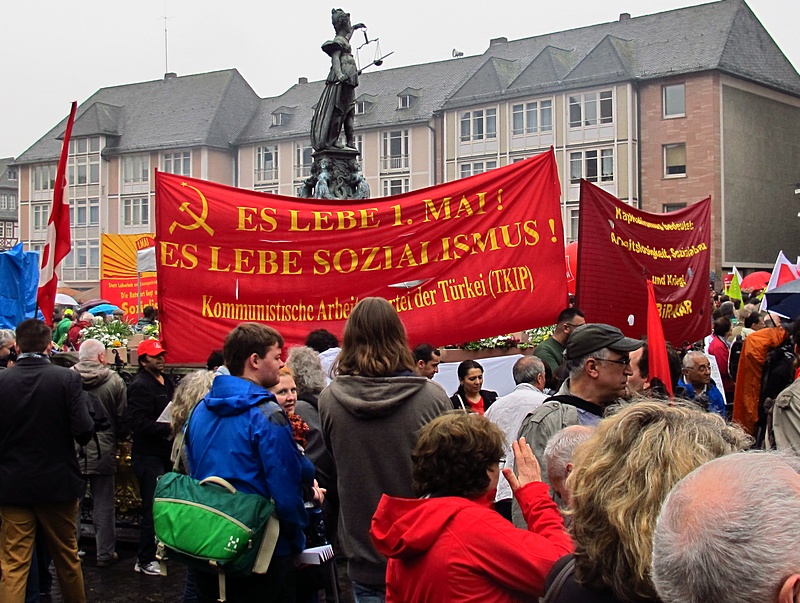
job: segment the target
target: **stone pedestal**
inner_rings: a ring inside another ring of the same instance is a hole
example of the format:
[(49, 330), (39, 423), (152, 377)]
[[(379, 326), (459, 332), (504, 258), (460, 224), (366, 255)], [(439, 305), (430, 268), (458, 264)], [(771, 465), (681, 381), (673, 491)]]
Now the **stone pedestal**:
[(369, 187), (361, 172), (361, 168), (358, 158), (359, 154), (357, 150), (348, 148), (330, 148), (314, 152), (310, 175), (304, 182), (299, 196), (305, 198), (348, 200), (366, 199), (370, 197)]

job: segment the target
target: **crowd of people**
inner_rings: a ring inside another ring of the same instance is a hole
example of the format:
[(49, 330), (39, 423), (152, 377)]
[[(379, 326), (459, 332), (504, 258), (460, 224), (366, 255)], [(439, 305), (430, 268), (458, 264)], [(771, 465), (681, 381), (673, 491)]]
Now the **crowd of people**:
[(117, 441), (132, 435), (132, 464), (142, 498), (140, 540), (133, 572), (160, 577), (164, 568), (153, 525), (154, 494), (159, 477), (175, 467), (196, 479), (221, 476), (239, 491), (273, 499), (281, 530), (267, 572), (227, 574), (223, 594), (216, 573), (190, 567), (184, 591), (184, 602), (302, 602), (341, 601), (338, 573), (296, 564), (296, 556), (310, 546), (330, 544), (345, 561), (355, 602), (543, 601), (548, 602), (800, 602), (800, 532), (793, 521), (800, 506), (800, 370), (800, 329), (750, 303), (740, 305), (717, 295), (707, 340), (669, 349), (670, 383), (650, 375), (648, 341), (627, 337), (615, 326), (588, 322), (578, 307), (560, 313), (551, 337), (513, 364), (514, 390), (502, 396), (484, 387), (484, 367), (474, 359), (459, 363), (457, 391), (448, 393), (435, 380), (444, 353), (427, 342), (410, 349), (401, 319), (390, 303), (382, 298), (361, 299), (348, 317), (341, 339), (323, 329), (309, 334), (305, 345), (287, 349), (279, 331), (259, 323), (240, 323), (209, 357), (206, 369), (187, 374), (177, 386), (165, 371), (166, 351), (156, 338), (138, 344), (139, 371), (128, 386), (107, 366), (104, 344), (91, 338), (78, 342), (78, 363), (70, 370), (49, 362), (53, 345), (68, 338), (73, 321), (56, 323), (56, 331), (34, 318), (0, 334), (0, 387), (4, 420), (0, 426), (0, 602), (35, 602), (51, 558), (65, 603), (85, 602), (76, 522), (79, 500), (91, 488), (98, 568), (118, 563), (114, 525), (114, 462)]

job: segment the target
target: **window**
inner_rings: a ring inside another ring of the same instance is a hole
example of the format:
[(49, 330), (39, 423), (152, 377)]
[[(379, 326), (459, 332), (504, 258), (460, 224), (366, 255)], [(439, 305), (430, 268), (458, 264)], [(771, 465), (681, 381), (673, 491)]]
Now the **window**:
[(664, 160), (664, 178), (679, 177), (686, 177), (686, 147), (685, 143), (679, 143), (677, 144), (669, 144), (663, 146)]
[(613, 122), (613, 109), (612, 90), (598, 92), (591, 92), (569, 96), (569, 128), (579, 128), (589, 126), (596, 126), (599, 124), (609, 124)]
[(269, 147), (265, 146), (256, 147), (256, 157), (255, 182), (273, 181), (278, 179), (278, 146)]
[(65, 269), (74, 269), (99, 268), (99, 240), (77, 240), (72, 242), (72, 249), (65, 259)]
[(396, 195), (409, 192), (409, 178), (398, 178), (396, 179), (387, 179), (382, 181), (383, 192), (383, 196), (387, 196)]
[(0, 194), (0, 210), (7, 210), (8, 208), (8, 194), (2, 193), (4, 194)]
[(283, 113), (272, 113), (272, 126), (278, 126), (287, 125), (289, 120), (289, 114)]
[(512, 135), (518, 135), (552, 131), (552, 100), (544, 100), (521, 104), (516, 104), (512, 106)]
[(17, 177), (18, 171), (16, 167), (8, 167), (6, 173), (6, 177), (10, 180), (17, 180)]
[(149, 155), (132, 155), (123, 158), (123, 184), (132, 184), (147, 183), (149, 180)]
[(99, 184), (100, 178), (100, 141), (99, 137), (91, 137), (74, 139), (70, 141), (70, 156), (67, 175), (68, 181), (70, 185), (76, 185)]
[(670, 204), (663, 204), (663, 213), (668, 213), (687, 208), (687, 203), (674, 203)]
[(150, 224), (150, 207), (149, 198), (137, 198), (123, 199), (122, 216), (123, 228), (147, 228)]
[(391, 170), (408, 169), (409, 165), (409, 157), (408, 153), (409, 141), (409, 130), (383, 131), (382, 144), (382, 171)]
[(172, 174), (186, 176), (191, 176), (191, 153), (188, 151), (178, 151), (176, 152), (169, 152), (164, 154), (164, 171)]
[(34, 191), (40, 191), (53, 190), (56, 177), (57, 165), (55, 164), (51, 164), (49, 165), (39, 165), (34, 168)]
[(16, 194), (12, 193), (9, 196), (8, 209), (11, 210), (16, 210), (17, 208), (17, 199)]
[(569, 229), (568, 238), (569, 242), (572, 242), (578, 239), (579, 231), (579, 207), (575, 206), (567, 206), (567, 220)]
[(356, 101), (355, 108), (355, 114), (360, 115), (364, 114), (370, 111), (373, 105), (374, 104), (366, 100)]
[(570, 184), (578, 184), (580, 179), (583, 178), (590, 182), (613, 182), (614, 176), (613, 149), (592, 150), (578, 151), (570, 153)]
[(310, 176), (313, 159), (312, 157), (313, 149), (310, 144), (296, 143), (295, 146), (295, 178), (297, 179), (306, 178)]
[(460, 164), (460, 177), (465, 178), (470, 176), (479, 174), (497, 167), (497, 160), (492, 160), (490, 161), (483, 161)]
[(33, 216), (32, 224), (33, 222), (33, 230), (42, 232), (46, 231), (48, 223), (50, 206), (46, 203), (31, 204)]
[(409, 109), (412, 105), (415, 97), (409, 94), (402, 94), (398, 96), (398, 110)]
[(496, 125), (497, 121), (495, 108), (490, 108), (483, 110), (468, 111), (461, 114), (460, 123), (460, 139), (462, 142), (477, 141), (496, 138)]
[(70, 210), (70, 225), (76, 227), (99, 226), (99, 198), (93, 198), (87, 199), (85, 198), (78, 198), (69, 200)]
[(363, 163), (363, 134), (357, 134), (356, 136), (355, 134), (355, 139), (356, 147), (359, 153), (359, 156)]
[(665, 119), (685, 116), (685, 84), (679, 84), (667, 85), (662, 88), (663, 94), (663, 116)]

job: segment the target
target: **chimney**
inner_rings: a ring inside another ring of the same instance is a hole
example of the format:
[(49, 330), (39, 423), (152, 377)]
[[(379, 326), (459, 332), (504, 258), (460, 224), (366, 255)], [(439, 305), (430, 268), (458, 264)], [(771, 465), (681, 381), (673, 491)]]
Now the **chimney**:
[(168, 80), (177, 78), (177, 73), (173, 72), (168, 72), (164, 74), (164, 80)]
[(490, 47), (493, 46), (507, 43), (508, 41), (506, 37), (499, 37), (490, 40)]
[(621, 13), (619, 16), (619, 20), (620, 22), (629, 20), (631, 17), (630, 13), (626, 13), (628, 12), (624, 13)]
[(308, 78), (306, 77), (299, 77), (298, 80), (298, 84), (308, 84)]

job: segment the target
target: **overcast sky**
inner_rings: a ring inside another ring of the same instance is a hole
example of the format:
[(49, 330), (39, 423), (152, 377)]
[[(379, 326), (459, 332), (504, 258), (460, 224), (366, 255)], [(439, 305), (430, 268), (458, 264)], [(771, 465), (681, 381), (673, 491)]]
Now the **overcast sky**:
[[(2, 9), (3, 92), (0, 96), (0, 157), (19, 156), (68, 113), (71, 100), (84, 101), (99, 88), (162, 78), (165, 71), (164, 14), (168, 17), (168, 70), (183, 75), (236, 67), (260, 97), (279, 95), (303, 76), (313, 80), (325, 78), (330, 63), (319, 47), (333, 35), (330, 19), (331, 0), (227, 0), (33, 0), (29, 2), (5, 2)], [(353, 22), (365, 22), (370, 38), (379, 37), (382, 52), (395, 51), (383, 68), (448, 59), (454, 48), (468, 55), (483, 53), (491, 38), (505, 36), (510, 40), (616, 20), (622, 11), (635, 17), (698, 3), (689, 0), (564, 0), (548, 3), (514, 0), (453, 2), (410, 0), (398, 4), (373, 0), (345, 0), (340, 6), (351, 13)], [(800, 67), (800, 2), (796, 0), (748, 0), (748, 4), (795, 67)], [(374, 44), (361, 51), (362, 65), (374, 59)], [(354, 41), (364, 41), (359, 31)]]

